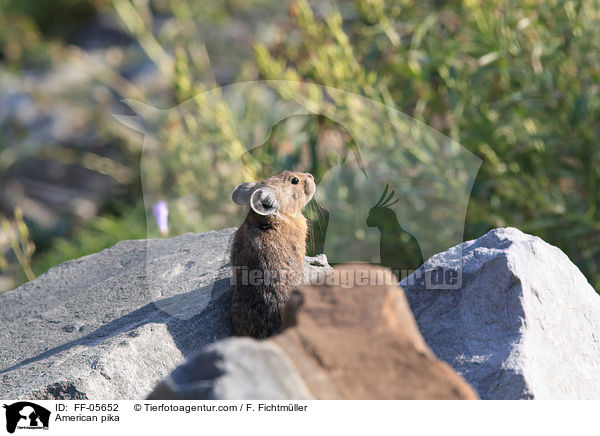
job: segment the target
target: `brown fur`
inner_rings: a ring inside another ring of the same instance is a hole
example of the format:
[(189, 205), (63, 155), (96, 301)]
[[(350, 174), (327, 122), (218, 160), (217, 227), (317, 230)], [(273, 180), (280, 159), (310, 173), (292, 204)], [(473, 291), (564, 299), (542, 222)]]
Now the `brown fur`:
[[(306, 252), (307, 221), (300, 211), (312, 197), (315, 188), (313, 176), (309, 174), (286, 171), (278, 175), (267, 178), (253, 187), (252, 192), (262, 188), (268, 188), (275, 194), (278, 204), (278, 211), (272, 215), (261, 215), (250, 207), (247, 216), (235, 234), (230, 260), (233, 282), (230, 313), (233, 330), (236, 335), (264, 338), (279, 332), (281, 326), (282, 312), (291, 289), (302, 282), (304, 256)], [(278, 274), (258, 284), (243, 283), (242, 268), (247, 268), (248, 274), (257, 270), (265, 277), (265, 272)], [(298, 185), (290, 182), (295, 176), (299, 179)]]

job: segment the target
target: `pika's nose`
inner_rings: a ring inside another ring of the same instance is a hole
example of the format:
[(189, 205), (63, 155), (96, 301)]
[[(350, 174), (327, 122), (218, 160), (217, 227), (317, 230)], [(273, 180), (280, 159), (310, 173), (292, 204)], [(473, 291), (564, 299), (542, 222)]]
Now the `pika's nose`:
[(315, 192), (316, 188), (316, 182), (315, 184), (314, 179), (312, 176), (308, 179), (304, 180), (304, 190), (306, 195), (311, 195)]

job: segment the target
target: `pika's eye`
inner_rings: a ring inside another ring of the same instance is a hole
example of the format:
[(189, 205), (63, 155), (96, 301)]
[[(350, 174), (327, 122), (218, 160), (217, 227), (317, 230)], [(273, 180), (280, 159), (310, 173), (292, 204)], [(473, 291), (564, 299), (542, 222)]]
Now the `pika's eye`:
[(293, 177), (291, 181), (292, 184), (297, 184), (299, 183), (299, 179), (297, 177)]

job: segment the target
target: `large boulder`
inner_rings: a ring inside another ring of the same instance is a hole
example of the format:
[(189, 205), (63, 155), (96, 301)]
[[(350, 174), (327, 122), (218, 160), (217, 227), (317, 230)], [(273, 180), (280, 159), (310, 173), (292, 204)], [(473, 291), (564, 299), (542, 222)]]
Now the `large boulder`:
[[(199, 350), (204, 346), (231, 335), (228, 312), (230, 286), (228, 248), (234, 228), (221, 231), (186, 235), (170, 239), (124, 241), (99, 253), (64, 263), (14, 291), (0, 295), (0, 350), (0, 399), (142, 399), (187, 356)], [(312, 259), (306, 262), (307, 272), (321, 269), (318, 261)]]
[(302, 286), (292, 293), (284, 314), (284, 325), (288, 327), (283, 333), (263, 341), (246, 338), (233, 338), (210, 345), (171, 374), (151, 395), (150, 399), (304, 399), (308, 398), (327, 399), (477, 399), (475, 392), (449, 365), (438, 360), (428, 348), (418, 330), (403, 292), (390, 270), (365, 264), (338, 266), (321, 280), (321, 285)]
[[(515, 228), (502, 228), (491, 231), (479, 239), (461, 244), (428, 260), (422, 268), (402, 282), (419, 327), (427, 343), (439, 358), (449, 363), (472, 384), (482, 399), (600, 399), (600, 298), (578, 269), (561, 250), (536, 237), (525, 234)], [(454, 270), (454, 277), (462, 278), (462, 286), (458, 290), (429, 289), (424, 278), (441, 268)]]
[[(199, 234), (189, 234), (166, 240), (123, 241), (99, 253), (64, 263), (12, 292), (0, 295), (0, 317), (3, 321), (0, 339), (0, 397), (26, 399), (127, 399), (142, 398), (187, 355), (207, 344), (231, 335), (227, 319), (227, 305), (229, 285), (229, 270), (226, 255), (228, 243), (234, 229)], [(193, 301), (208, 302), (203, 310), (188, 303)]]

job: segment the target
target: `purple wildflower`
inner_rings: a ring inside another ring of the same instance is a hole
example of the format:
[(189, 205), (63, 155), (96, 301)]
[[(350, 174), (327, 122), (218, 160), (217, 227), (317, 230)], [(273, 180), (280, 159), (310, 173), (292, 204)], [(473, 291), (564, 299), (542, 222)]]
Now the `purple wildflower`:
[(169, 212), (167, 202), (163, 200), (160, 200), (155, 203), (152, 208), (153, 215), (160, 231), (163, 236), (165, 236), (169, 233), (168, 222), (168, 216)]

